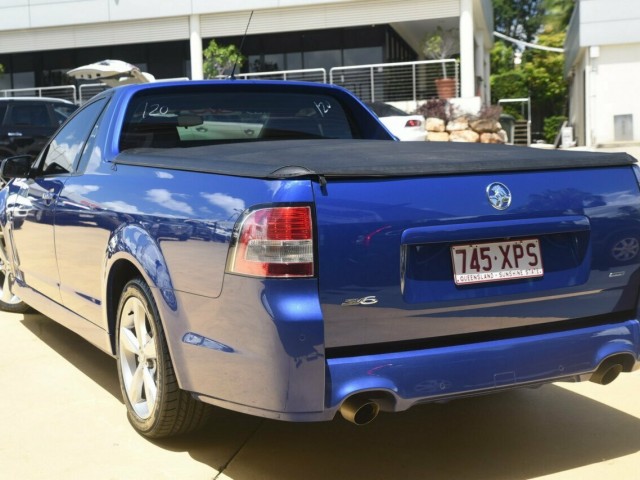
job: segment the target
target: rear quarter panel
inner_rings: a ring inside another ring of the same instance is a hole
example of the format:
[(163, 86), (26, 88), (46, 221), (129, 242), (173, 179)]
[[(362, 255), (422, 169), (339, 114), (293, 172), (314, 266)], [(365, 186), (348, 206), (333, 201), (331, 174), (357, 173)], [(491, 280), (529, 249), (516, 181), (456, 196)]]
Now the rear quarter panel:
[[(214, 298), (219, 296), (222, 288), (228, 248), (232, 230), (237, 218), (245, 209), (257, 204), (311, 200), (309, 181), (293, 182), (265, 181), (191, 172), (162, 170), (153, 168), (118, 166), (117, 170), (103, 169), (68, 179), (60, 196), (56, 217), (56, 247), (60, 272), (63, 300), (68, 307), (94, 322), (106, 327), (100, 307), (103, 299), (109, 259), (117, 251), (135, 260), (138, 265), (144, 265), (150, 279), (163, 285), (155, 285), (194, 295)], [(78, 261), (78, 252), (82, 252), (82, 261)]]

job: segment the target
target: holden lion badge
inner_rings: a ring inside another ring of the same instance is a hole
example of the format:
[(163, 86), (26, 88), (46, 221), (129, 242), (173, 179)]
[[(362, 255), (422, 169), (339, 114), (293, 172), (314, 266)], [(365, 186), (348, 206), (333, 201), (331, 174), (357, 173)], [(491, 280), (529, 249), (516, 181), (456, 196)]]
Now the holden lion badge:
[(494, 182), (487, 186), (486, 193), (487, 193), (487, 197), (492, 207), (498, 210), (503, 210), (507, 209), (510, 205), (512, 200), (512, 196), (510, 190), (503, 184), (499, 182)]

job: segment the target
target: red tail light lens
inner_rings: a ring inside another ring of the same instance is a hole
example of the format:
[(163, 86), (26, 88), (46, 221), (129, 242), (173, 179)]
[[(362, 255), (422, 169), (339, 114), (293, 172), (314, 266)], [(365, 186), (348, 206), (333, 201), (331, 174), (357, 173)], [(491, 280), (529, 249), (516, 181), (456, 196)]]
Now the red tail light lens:
[(278, 207), (257, 210), (250, 213), (243, 220), (234, 246), (229, 257), (230, 261), (228, 268), (229, 272), (261, 277), (310, 277), (314, 276), (313, 229), (310, 207)]
[(405, 127), (418, 127), (422, 125), (422, 122), (418, 120), (414, 119), (413, 119), (406, 121)]

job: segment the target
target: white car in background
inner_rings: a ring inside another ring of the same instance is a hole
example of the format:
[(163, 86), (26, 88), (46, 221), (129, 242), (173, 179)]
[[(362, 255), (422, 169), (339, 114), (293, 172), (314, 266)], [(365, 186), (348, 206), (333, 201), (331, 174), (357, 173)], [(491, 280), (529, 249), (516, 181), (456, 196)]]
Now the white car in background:
[(423, 115), (412, 115), (407, 113), (402, 110), (384, 102), (366, 102), (366, 104), (376, 115), (389, 131), (401, 141), (426, 141), (426, 136), (425, 124)]

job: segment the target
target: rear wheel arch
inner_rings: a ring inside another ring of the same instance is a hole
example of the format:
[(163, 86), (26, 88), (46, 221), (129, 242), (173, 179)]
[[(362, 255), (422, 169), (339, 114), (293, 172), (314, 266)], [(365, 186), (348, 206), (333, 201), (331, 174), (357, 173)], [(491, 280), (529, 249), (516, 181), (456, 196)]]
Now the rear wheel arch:
[(106, 311), (108, 322), (108, 327), (111, 339), (111, 344), (112, 354), (115, 355), (116, 351), (116, 329), (118, 305), (122, 294), (127, 283), (135, 278), (144, 278), (142, 273), (130, 260), (121, 259), (114, 263), (109, 272), (106, 293)]
[(188, 433), (205, 425), (211, 411), (210, 406), (193, 398), (190, 393), (180, 389), (169, 351), (163, 327), (155, 300), (150, 288), (143, 278), (137, 276), (125, 283), (116, 308), (116, 340), (118, 375), (122, 393), (130, 423), (142, 435), (152, 438), (159, 438)]
[[(164, 292), (172, 292), (172, 286), (165, 260), (159, 247), (149, 233), (138, 225), (127, 225), (114, 232), (108, 243), (109, 248), (106, 254), (104, 267), (106, 274), (103, 293), (105, 298), (104, 313), (111, 338), (112, 355), (116, 354), (116, 333), (117, 311), (120, 298), (127, 283), (135, 278), (140, 278), (151, 288), (153, 293), (157, 294), (157, 287)], [(139, 257), (132, 253), (132, 245), (136, 245), (144, 254)], [(153, 298), (157, 305), (167, 302), (165, 298)]]
[(7, 253), (6, 244), (4, 236), (4, 230), (0, 226), (0, 310), (13, 313), (26, 313), (31, 308), (12, 292), (12, 269), (10, 265), (9, 255)]

